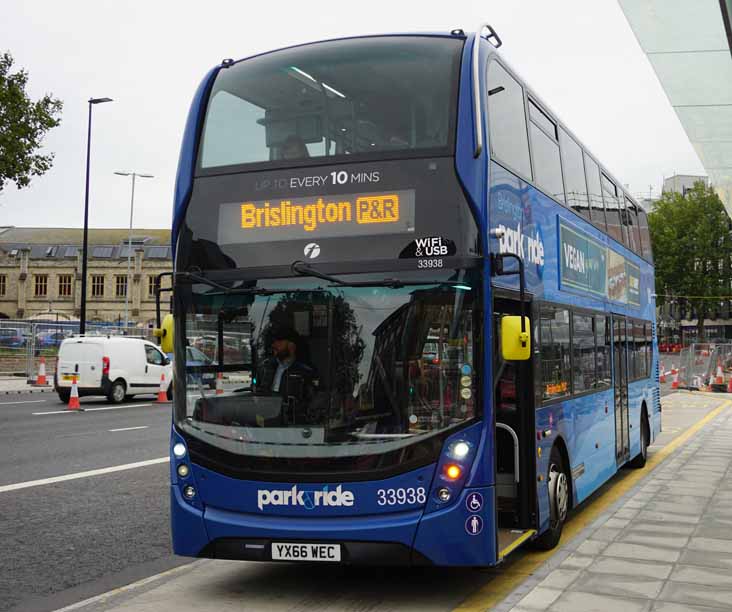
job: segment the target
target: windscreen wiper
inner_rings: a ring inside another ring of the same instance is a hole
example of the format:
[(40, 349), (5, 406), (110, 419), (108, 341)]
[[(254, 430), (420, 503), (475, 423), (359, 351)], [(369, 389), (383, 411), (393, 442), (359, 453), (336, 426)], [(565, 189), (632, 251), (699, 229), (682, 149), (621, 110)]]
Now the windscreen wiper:
[(331, 287), (378, 287), (401, 288), (409, 286), (421, 286), (433, 284), (448, 285), (469, 290), (473, 288), (463, 282), (457, 281), (424, 281), (402, 280), (395, 278), (385, 278), (380, 280), (362, 281), (344, 281), (334, 276), (323, 273), (313, 268), (305, 262), (301, 261), (295, 261), (291, 266), (292, 271), (302, 276), (309, 276), (329, 281), (332, 283)]

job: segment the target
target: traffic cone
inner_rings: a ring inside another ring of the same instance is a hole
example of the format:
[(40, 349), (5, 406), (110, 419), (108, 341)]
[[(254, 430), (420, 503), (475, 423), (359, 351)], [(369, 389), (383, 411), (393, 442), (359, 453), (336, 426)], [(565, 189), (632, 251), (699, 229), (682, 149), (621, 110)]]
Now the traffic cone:
[(157, 396), (157, 403), (167, 403), (168, 401), (167, 395), (165, 387), (165, 377), (164, 373), (161, 373), (161, 376), (159, 390)]
[(716, 372), (715, 377), (715, 384), (722, 385), (724, 384), (724, 377), (722, 369), (721, 360), (718, 359)]
[(728, 382), (726, 391), (729, 393), (732, 393), (732, 378), (731, 376)]
[(672, 381), (671, 388), (674, 389), (678, 389), (679, 387), (679, 379), (678, 370), (674, 373), (674, 377)]
[(47, 385), (46, 376), (45, 357), (41, 356), (40, 358), (39, 367), (38, 373), (36, 381), (36, 385)]
[(665, 371), (663, 363), (662, 364), (661, 362), (659, 370), (660, 368), (659, 382), (664, 385), (667, 381), (666, 380), (666, 371)]
[(223, 386), (223, 376), (222, 372), (218, 372), (217, 374), (216, 383), (215, 393), (216, 395), (220, 395), (224, 393)]
[(676, 375), (678, 373), (678, 369), (673, 366), (673, 363), (671, 369), (671, 374), (674, 375)]
[(68, 404), (67, 406), (67, 410), (80, 410), (79, 394), (78, 392), (77, 377), (73, 375), (72, 382), (71, 391)]

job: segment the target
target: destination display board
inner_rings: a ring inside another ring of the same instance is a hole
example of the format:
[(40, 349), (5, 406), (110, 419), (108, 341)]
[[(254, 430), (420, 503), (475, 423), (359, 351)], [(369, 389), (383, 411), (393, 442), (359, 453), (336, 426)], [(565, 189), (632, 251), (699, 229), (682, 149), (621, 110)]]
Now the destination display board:
[(318, 238), (373, 236), (386, 234), (415, 233), (415, 189), (371, 193), (357, 193), (284, 198), (227, 203), (220, 205), (218, 235), (218, 244), (256, 243)]
[(641, 304), (640, 268), (615, 251), (602, 245), (579, 230), (566, 224), (560, 220), (559, 226), (560, 240), (560, 286), (564, 289), (574, 289), (604, 297), (616, 302), (637, 305)]

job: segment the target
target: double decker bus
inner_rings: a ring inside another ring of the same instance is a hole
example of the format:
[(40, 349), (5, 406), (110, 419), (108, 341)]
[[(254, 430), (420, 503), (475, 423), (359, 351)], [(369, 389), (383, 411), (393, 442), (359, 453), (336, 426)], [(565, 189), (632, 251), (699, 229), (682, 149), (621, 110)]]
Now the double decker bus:
[[(568, 513), (626, 464), (641, 467), (661, 425), (654, 318), (652, 257), (646, 214), (497, 53), (501, 40), (489, 25), (474, 33), (367, 36), (305, 44), (218, 65), (205, 76), (194, 97), (183, 136), (175, 193), (173, 298), (162, 341), (174, 351), (174, 409), (171, 437), (171, 514), (174, 551), (181, 555), (244, 560), (483, 566), (497, 564), (525, 541), (545, 549), (557, 545)], [(186, 347), (206, 345), (209, 361), (186, 362)]]

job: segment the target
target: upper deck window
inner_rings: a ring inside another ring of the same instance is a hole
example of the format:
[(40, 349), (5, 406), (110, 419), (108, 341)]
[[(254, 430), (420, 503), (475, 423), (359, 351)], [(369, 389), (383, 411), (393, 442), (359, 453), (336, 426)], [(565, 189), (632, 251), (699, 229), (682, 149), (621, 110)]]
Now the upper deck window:
[(198, 163), (202, 169), (235, 165), (277, 162), (281, 165), (296, 165), (312, 158), (340, 158), (389, 153), (449, 154), (452, 146), (458, 71), (463, 42), (460, 38), (412, 37), (380, 37), (335, 41), (302, 46), (263, 55), (240, 62), (218, 73), (209, 99)]
[(509, 168), (528, 178), (532, 177), (524, 101), (523, 88), (497, 61), (491, 61), (487, 73), (488, 123), (491, 151), (494, 157)]
[(559, 146), (557, 139), (557, 125), (529, 99), (530, 132), (529, 130), (534, 174), (534, 179), (537, 185), (552, 197), (561, 202), (565, 201)]
[(567, 205), (590, 221), (590, 211), (583, 159), (582, 148), (560, 127), (559, 134), (561, 149), (562, 164), (564, 172)]

